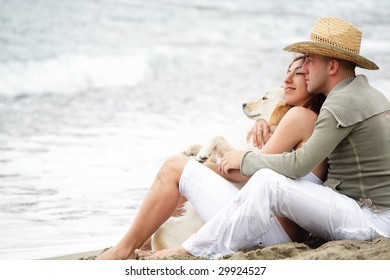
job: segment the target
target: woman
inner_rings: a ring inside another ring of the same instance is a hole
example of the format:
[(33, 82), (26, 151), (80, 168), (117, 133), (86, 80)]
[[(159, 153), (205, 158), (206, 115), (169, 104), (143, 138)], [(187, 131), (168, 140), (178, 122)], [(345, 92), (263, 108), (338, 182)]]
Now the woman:
[[(182, 201), (182, 195), (190, 201), (204, 221), (208, 221), (225, 205), (234, 198), (238, 190), (230, 181), (244, 183), (249, 180), (249, 176), (244, 176), (237, 172), (223, 173), (224, 166), (220, 166), (208, 164), (208, 168), (189, 158), (181, 155), (170, 157), (163, 165), (156, 177), (132, 225), (118, 244), (98, 257), (98, 259), (127, 259), (136, 257), (136, 250), (142, 246), (150, 237), (175, 211)], [(312, 133), (319, 109), (325, 97), (311, 96), (307, 93), (305, 79), (301, 72), (301, 67), (304, 61), (304, 55), (294, 59), (288, 70), (287, 75), (284, 81), (285, 86), (286, 102), (294, 107), (285, 116), (266, 145), (260, 150), (264, 153), (281, 153), (300, 148)], [(292, 241), (301, 241), (303, 237), (301, 229), (289, 220), (281, 217), (276, 217), (272, 221), (278, 225), (279, 232), (271, 233), (264, 245), (269, 245), (277, 243)], [(305, 178), (321, 184), (326, 176), (326, 161), (318, 166)], [(143, 255), (142, 251), (137, 254)]]

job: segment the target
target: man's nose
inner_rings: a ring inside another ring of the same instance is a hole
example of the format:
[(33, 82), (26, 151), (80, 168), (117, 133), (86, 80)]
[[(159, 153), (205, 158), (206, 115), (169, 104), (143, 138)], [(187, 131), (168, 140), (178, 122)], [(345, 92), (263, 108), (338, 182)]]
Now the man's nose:
[(301, 71), (303, 74), (308, 74), (308, 70), (306, 61), (302, 64)]

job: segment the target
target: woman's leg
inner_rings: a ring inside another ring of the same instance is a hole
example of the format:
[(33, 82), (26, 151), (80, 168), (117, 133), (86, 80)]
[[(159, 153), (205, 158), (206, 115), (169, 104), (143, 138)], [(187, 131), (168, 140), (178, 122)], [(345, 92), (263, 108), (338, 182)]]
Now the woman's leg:
[(203, 221), (206, 222), (210, 219), (224, 207), (228, 203), (233, 199), (239, 190), (235, 185), (218, 174), (208, 167), (194, 160), (190, 160), (187, 164), (179, 182), (179, 191), (193, 206)]
[(185, 166), (190, 159), (183, 155), (177, 155), (169, 158), (163, 165), (158, 173), (137, 214), (131, 226), (118, 244), (101, 255), (96, 259), (123, 259), (134, 258), (134, 250), (140, 248), (145, 242), (174, 212), (180, 200), (180, 194), (178, 188), (180, 177)]
[[(186, 198), (191, 204), (204, 222), (207, 222), (227, 204), (232, 200), (239, 191), (236, 185), (220, 175), (213, 167), (213, 165), (199, 163), (195, 160), (191, 160), (186, 165), (179, 182), (179, 191), (181, 195), (186, 197)], [(146, 257), (151, 255), (151, 252), (141, 248), (141, 250), (136, 250), (136, 255), (139, 257)], [(169, 251), (169, 249), (163, 250), (164, 252)], [(157, 256), (160, 252), (162, 251), (157, 251)]]

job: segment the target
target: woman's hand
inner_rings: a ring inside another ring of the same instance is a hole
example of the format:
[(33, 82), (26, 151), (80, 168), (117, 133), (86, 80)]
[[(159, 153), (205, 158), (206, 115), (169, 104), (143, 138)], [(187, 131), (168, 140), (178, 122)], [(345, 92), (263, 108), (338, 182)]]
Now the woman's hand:
[(240, 169), (240, 165), (243, 157), (246, 153), (245, 151), (232, 151), (224, 154), (221, 160), (219, 167), (219, 172), (223, 173), (224, 174), (228, 174), (230, 170), (236, 169)]
[(267, 122), (267, 121), (266, 121), (262, 119), (256, 121), (254, 126), (252, 128), (247, 134), (247, 140), (248, 144), (252, 139), (252, 145), (256, 147), (261, 148), (267, 143), (270, 137), (271, 137), (270, 126)]

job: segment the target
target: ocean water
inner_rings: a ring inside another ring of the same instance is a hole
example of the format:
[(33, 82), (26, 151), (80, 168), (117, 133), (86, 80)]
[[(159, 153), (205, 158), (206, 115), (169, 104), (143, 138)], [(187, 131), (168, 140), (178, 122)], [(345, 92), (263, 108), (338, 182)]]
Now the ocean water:
[(38, 259), (107, 247), (115, 244), (129, 226), (158, 169), (168, 156), (181, 151), (191, 143), (205, 143), (215, 134), (223, 134), (237, 146), (245, 142), (245, 133), (252, 124), (241, 112), (241, 103), (258, 97), (268, 88), (280, 84), (292, 54), (283, 52), (281, 48), (290, 43), (306, 39), (319, 16), (340, 16), (358, 25), (363, 31), (362, 54), (379, 64), (380, 71), (357, 71), (368, 76), (371, 83), (390, 97), (390, 2), (385, 0), (284, 1), (224, 0), (213, 1), (199, 0), (34, 0), (0, 0), (0, 259)]

